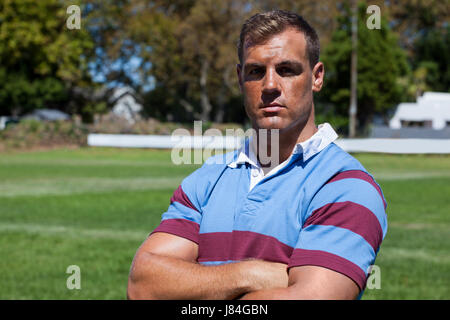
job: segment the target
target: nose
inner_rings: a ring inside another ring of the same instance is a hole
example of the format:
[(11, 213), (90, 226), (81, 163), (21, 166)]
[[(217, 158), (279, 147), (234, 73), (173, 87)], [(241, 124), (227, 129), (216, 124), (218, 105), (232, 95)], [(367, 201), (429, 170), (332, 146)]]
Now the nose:
[(264, 77), (263, 84), (263, 93), (271, 93), (278, 92), (280, 91), (278, 79), (278, 76), (275, 69), (269, 68), (268, 68)]
[(268, 69), (264, 77), (262, 85), (262, 93), (261, 98), (264, 104), (268, 104), (274, 101), (281, 95), (281, 90), (278, 75), (277, 75), (275, 70), (269, 69)]

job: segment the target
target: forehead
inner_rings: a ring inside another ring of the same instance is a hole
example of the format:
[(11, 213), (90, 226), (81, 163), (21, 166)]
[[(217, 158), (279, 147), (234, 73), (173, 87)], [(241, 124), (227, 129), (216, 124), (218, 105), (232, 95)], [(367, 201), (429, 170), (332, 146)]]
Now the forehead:
[(306, 63), (307, 61), (306, 46), (306, 40), (304, 34), (301, 32), (291, 28), (271, 37), (265, 42), (261, 44), (251, 44), (246, 41), (243, 54), (243, 63), (257, 62), (266, 63), (288, 60), (294, 60)]

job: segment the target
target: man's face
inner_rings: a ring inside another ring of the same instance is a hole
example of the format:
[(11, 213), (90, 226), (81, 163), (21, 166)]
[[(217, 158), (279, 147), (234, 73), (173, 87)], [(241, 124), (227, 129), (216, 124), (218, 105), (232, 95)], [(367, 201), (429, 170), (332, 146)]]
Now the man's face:
[(318, 62), (312, 71), (307, 57), (306, 48), (307, 44), (303, 34), (293, 29), (288, 29), (283, 32), (272, 37), (264, 44), (244, 46), (242, 65), (238, 65), (237, 69), (241, 90), (244, 96), (245, 109), (255, 129), (280, 129), (280, 131), (298, 126), (304, 126), (311, 115), (313, 99), (313, 91), (320, 91), (323, 81), (323, 64)]

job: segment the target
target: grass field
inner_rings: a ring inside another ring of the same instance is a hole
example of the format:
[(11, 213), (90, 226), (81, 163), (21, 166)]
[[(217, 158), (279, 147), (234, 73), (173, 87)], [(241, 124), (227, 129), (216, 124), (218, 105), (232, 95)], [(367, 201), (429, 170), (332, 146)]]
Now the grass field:
[[(171, 194), (185, 176), (194, 170), (196, 166), (176, 166), (171, 164), (169, 151), (102, 149), (85, 148), (77, 150), (62, 150), (22, 153), (0, 153), (0, 299), (126, 299), (126, 286), (130, 263), (139, 245), (160, 221), (160, 216), (167, 208)], [(389, 230), (376, 261), (381, 270), (381, 289), (366, 290), (363, 299), (450, 299), (450, 156), (418, 156), (361, 154), (356, 156), (375, 177), (382, 187), (388, 202)], [(70, 265), (78, 265), (81, 270), (81, 290), (68, 290), (66, 268)]]

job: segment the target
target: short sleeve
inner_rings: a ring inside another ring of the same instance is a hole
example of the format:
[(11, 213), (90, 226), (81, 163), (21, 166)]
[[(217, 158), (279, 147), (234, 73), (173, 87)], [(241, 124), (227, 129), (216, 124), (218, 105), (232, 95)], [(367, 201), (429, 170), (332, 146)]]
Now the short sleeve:
[(162, 215), (161, 224), (151, 233), (162, 232), (173, 234), (190, 240), (198, 244), (200, 226), (202, 219), (202, 209), (208, 201), (211, 192), (215, 184), (220, 177), (222, 173), (227, 167), (225, 159), (234, 155), (231, 153), (227, 153), (213, 156), (205, 161), (201, 167), (193, 172), (183, 180), (181, 184), (174, 192), (170, 200), (170, 204), (168, 210)]
[(161, 224), (151, 233), (162, 232), (169, 233), (192, 241), (198, 244), (199, 229), (201, 218), (200, 204), (196, 201), (195, 190), (195, 175), (191, 175), (186, 178), (174, 192), (170, 200), (170, 204), (168, 210), (162, 215)]
[(303, 221), (302, 228), (296, 245), (290, 258), (289, 267), (312, 265), (324, 267), (348, 276), (357, 284), (360, 290), (364, 290), (370, 266), (374, 264), (377, 253), (387, 231), (386, 202), (380, 187), (368, 173), (360, 170), (351, 170), (338, 173), (319, 190), (311, 201)]

